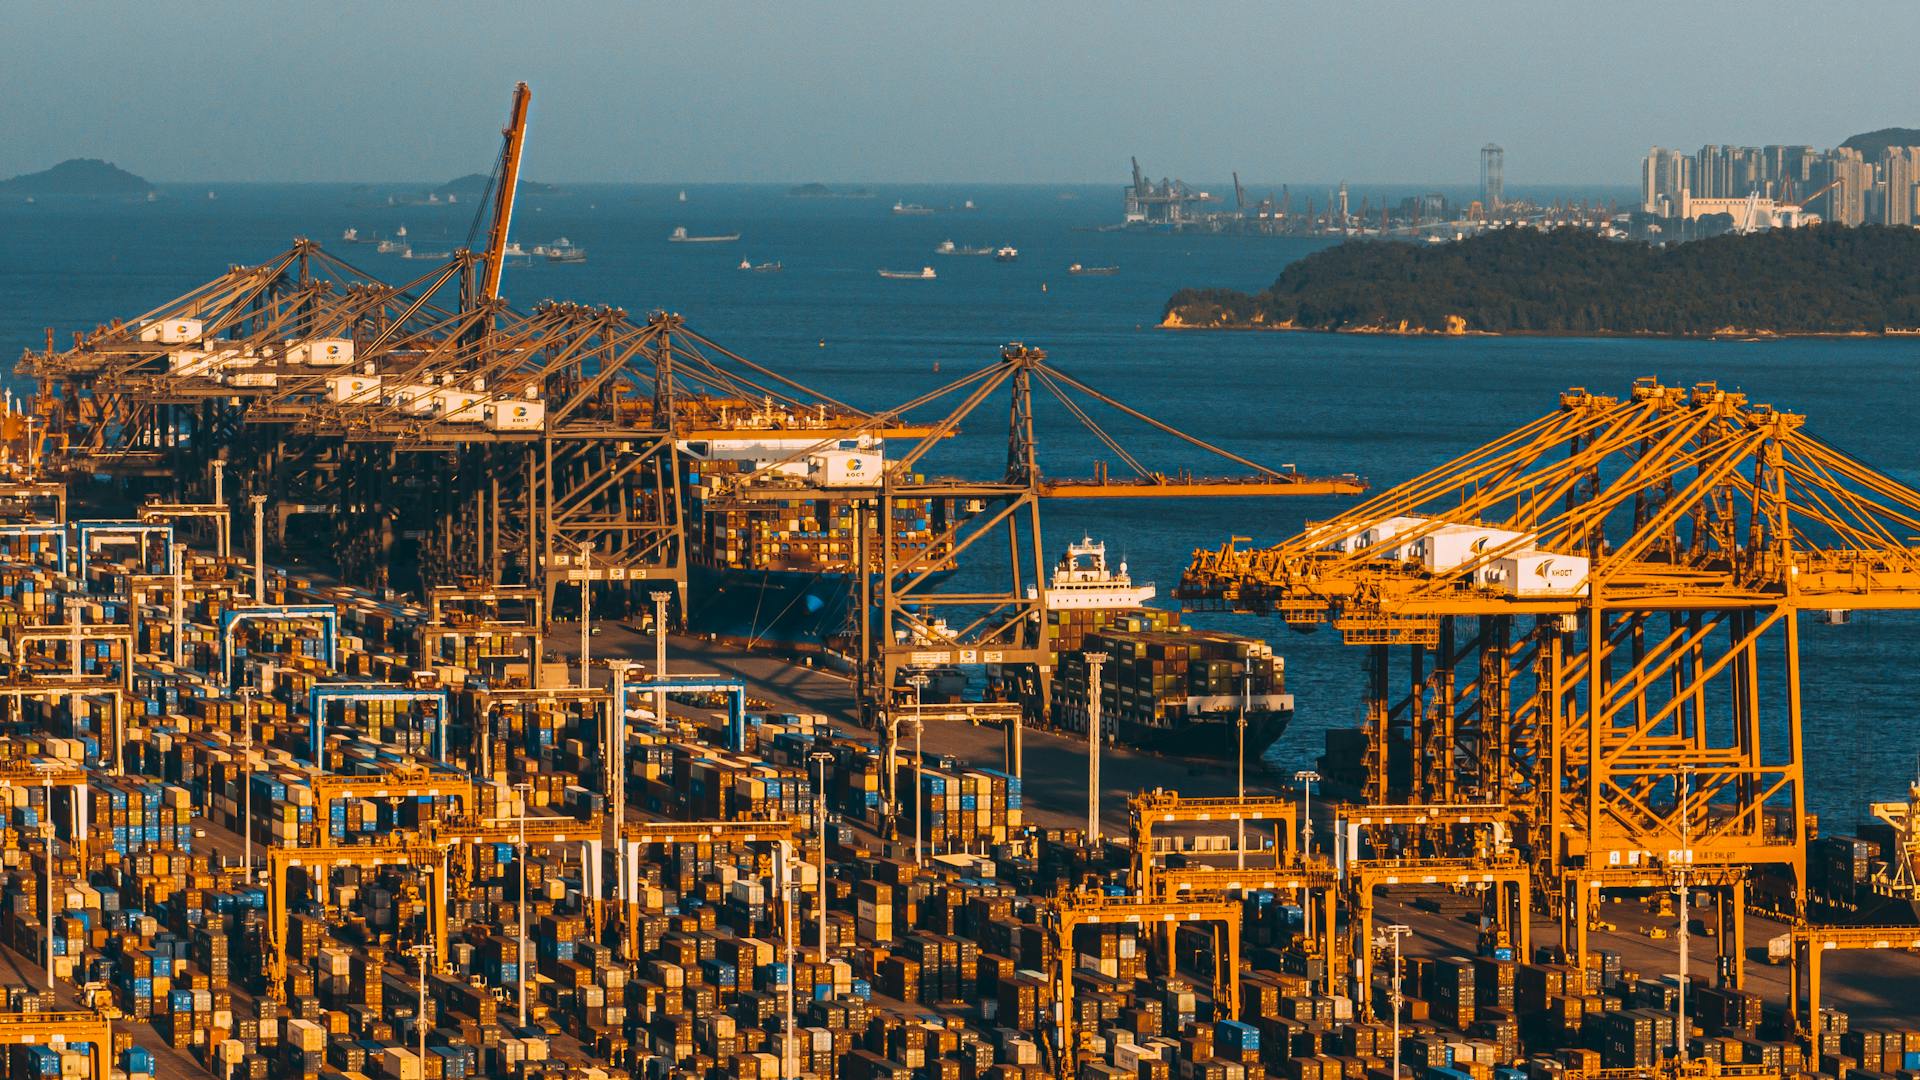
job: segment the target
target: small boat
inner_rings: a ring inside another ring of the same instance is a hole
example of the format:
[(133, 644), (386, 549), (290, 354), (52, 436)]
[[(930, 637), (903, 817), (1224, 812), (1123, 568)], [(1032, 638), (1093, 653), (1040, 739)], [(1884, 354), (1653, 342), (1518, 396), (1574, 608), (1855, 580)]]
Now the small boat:
[(1074, 263), (1069, 266), (1068, 270), (1069, 274), (1079, 276), (1110, 276), (1118, 273), (1119, 266), (1085, 266), (1079, 263)]
[(779, 272), (783, 269), (782, 264), (778, 261), (755, 264), (744, 257), (738, 266), (738, 270), (762, 273)]
[(962, 209), (968, 211), (976, 210), (977, 208), (973, 200), (969, 199), (964, 202)]
[(1017, 249), (1010, 245), (1002, 246), (995, 250), (994, 255), (995, 261), (1008, 262), (1016, 261), (1018, 258), (1018, 253)]
[(682, 243), (716, 243), (737, 241), (740, 237), (739, 233), (719, 235), (690, 235), (684, 226), (677, 226), (668, 237), (669, 242)]
[(145, 201), (151, 203), (157, 201), (157, 193), (151, 190), (148, 190)]
[(684, 190), (680, 190), (678, 193), (677, 201), (683, 203), (687, 202), (687, 194)]
[(364, 242), (358, 235), (356, 228), (350, 227), (344, 230), (341, 240), (345, 243), (359, 243)]
[(892, 213), (899, 215), (929, 215), (934, 212), (931, 208), (918, 204), (907, 204), (897, 200), (892, 209)]
[(211, 201), (216, 199), (216, 195), (214, 191), (210, 190), (207, 193), (207, 199)]
[(896, 280), (934, 280), (937, 276), (932, 266), (925, 266), (919, 272), (882, 269), (878, 271), (879, 276), (885, 279)]
[(413, 260), (442, 261), (451, 258), (451, 251), (429, 252), (415, 252), (410, 247), (401, 254), (403, 258)]
[(502, 255), (507, 257), (522, 256), (526, 256), (528, 253), (519, 242), (509, 242), (503, 249)]

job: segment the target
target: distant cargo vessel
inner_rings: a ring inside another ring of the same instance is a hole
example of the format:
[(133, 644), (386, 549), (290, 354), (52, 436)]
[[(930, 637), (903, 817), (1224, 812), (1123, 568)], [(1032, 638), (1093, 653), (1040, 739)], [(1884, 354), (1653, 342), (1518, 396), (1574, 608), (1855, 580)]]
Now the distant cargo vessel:
[(919, 272), (882, 269), (878, 271), (879, 276), (885, 279), (896, 280), (931, 280), (937, 277), (935, 270), (930, 266), (925, 266)]
[(722, 243), (740, 240), (740, 233), (705, 235), (690, 235), (687, 229), (682, 225), (674, 228), (668, 238), (669, 242), (680, 243)]
[(962, 256), (989, 256), (994, 254), (996, 249), (991, 245), (965, 246), (957, 246), (953, 240), (949, 239), (943, 241), (934, 249), (936, 254)]
[(1283, 734), (1293, 715), (1293, 697), (1284, 690), (1284, 663), (1263, 640), (1183, 626), (1177, 613), (1144, 606), (1155, 594), (1155, 586), (1134, 584), (1124, 563), (1109, 569), (1104, 543), (1086, 539), (1070, 546), (1055, 570), (1046, 591), (1043, 633), (1059, 657), (1050, 702), (1054, 725), (1070, 730), (1087, 731), (1090, 651), (1108, 654), (1102, 673), (1102, 720), (1111, 737), (1120, 743), (1178, 756), (1233, 759), (1238, 751), (1239, 722), (1244, 715), (1246, 759), (1254, 761)]
[(909, 204), (897, 201), (892, 208), (892, 212), (897, 215), (929, 215), (934, 212), (931, 208), (917, 204)]
[(1069, 275), (1078, 276), (1109, 276), (1117, 274), (1119, 270), (1119, 266), (1085, 266), (1079, 263), (1073, 263), (1068, 268)]

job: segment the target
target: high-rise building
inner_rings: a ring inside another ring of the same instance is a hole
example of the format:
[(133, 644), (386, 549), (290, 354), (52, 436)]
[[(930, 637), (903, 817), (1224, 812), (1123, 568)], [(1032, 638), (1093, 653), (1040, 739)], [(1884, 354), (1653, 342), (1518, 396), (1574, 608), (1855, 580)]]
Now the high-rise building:
[(1490, 142), (1481, 149), (1481, 201), (1489, 213), (1496, 211), (1504, 204), (1504, 150), (1499, 146)]
[(1655, 146), (1643, 160), (1642, 177), (1643, 194), (1642, 211), (1667, 217), (1677, 215), (1691, 189), (1693, 158), (1679, 151)]
[(1920, 147), (1887, 147), (1878, 163), (1878, 194), (1872, 219), (1879, 224), (1909, 226), (1915, 222), (1914, 212), (1916, 187), (1920, 187)]
[(1864, 160), (1858, 150), (1842, 147), (1830, 152), (1827, 159), (1827, 181), (1832, 184), (1824, 196), (1824, 206), (1819, 209), (1826, 221), (1855, 227), (1865, 221), (1866, 193), (1874, 186), (1874, 166)]

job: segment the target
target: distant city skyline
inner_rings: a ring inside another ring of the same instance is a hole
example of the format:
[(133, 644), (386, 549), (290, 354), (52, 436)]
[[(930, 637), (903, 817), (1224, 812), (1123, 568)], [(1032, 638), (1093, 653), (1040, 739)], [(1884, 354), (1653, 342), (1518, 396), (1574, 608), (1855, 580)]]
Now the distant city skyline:
[[(1145, 3), (917, 7), (865, 2), (766, 7), (728, 2), (692, 6), (589, 0), (547, 0), (532, 18), (525, 4), (480, 0), (453, 8), (348, 0), (326, 5), (207, 0), (103, 0), (87, 5), (15, 0), (0, 7), (0, 64), (12, 102), (0, 176), (37, 171), (69, 157), (101, 157), (156, 181), (438, 181), (489, 167), (513, 81), (527, 79), (535, 92), (525, 176), (553, 182), (1124, 182), (1130, 154), (1155, 173), (1205, 183), (1308, 175), (1362, 185), (1475, 185), (1483, 144), (1504, 146), (1506, 187), (1634, 184), (1622, 166), (1655, 145), (1798, 143), (1830, 147), (1855, 132), (1910, 123), (1908, 44), (1920, 30), (1920, 7), (1863, 4), (1848, 18), (1807, 19), (1804, 5), (1511, 2), (1418, 6), (1372, 0), (1332, 5), (1226, 3), (1189, 16)], [(1756, 71), (1846, 70), (1846, 79), (1757, 78)]]

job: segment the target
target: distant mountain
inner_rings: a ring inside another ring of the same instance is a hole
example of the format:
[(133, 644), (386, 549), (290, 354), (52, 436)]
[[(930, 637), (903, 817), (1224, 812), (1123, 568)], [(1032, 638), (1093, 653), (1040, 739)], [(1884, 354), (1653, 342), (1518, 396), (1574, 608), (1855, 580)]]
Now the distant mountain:
[[(433, 189), (431, 193), (444, 197), (450, 194), (466, 198), (477, 197), (485, 191), (491, 179), (487, 174), (473, 173), (455, 179)], [(556, 194), (561, 190), (554, 185), (520, 179), (517, 186), (519, 194)]]
[(1853, 135), (1843, 142), (1840, 146), (1858, 150), (1866, 161), (1876, 160), (1887, 147), (1920, 146), (1920, 129), (1894, 127)]
[(25, 195), (143, 195), (153, 190), (153, 185), (143, 178), (98, 159), (70, 159), (41, 172), (23, 174), (0, 182), (0, 192)]

